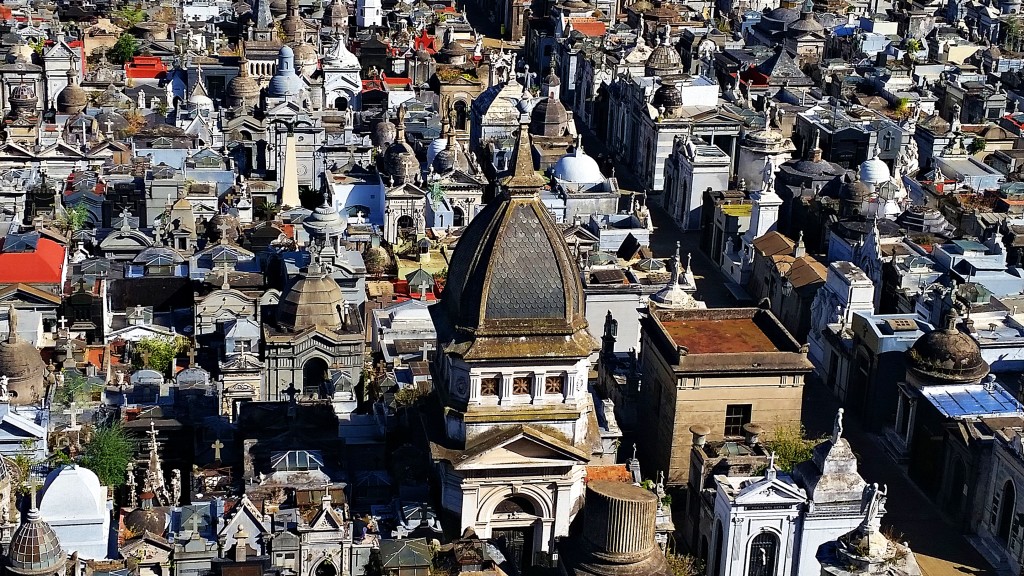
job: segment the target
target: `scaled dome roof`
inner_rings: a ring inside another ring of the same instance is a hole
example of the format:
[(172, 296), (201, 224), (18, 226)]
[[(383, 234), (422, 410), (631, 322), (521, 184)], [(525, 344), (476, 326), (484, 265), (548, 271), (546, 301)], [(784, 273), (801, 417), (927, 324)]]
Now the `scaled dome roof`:
[(557, 137), (563, 135), (568, 125), (568, 114), (564, 106), (558, 99), (544, 98), (534, 105), (530, 115), (530, 134), (549, 137)]
[(330, 329), (338, 328), (343, 324), (338, 306), (344, 306), (345, 301), (339, 285), (324, 272), (320, 264), (314, 261), (305, 270), (300, 277), (286, 292), (278, 304), (277, 321), (281, 328), (295, 333), (316, 326)]
[(6, 563), (8, 571), (19, 576), (47, 576), (63, 573), (66, 562), (66, 556), (53, 529), (41, 519), (38, 509), (33, 502), (26, 516), (25, 521), (15, 529), (6, 550)]

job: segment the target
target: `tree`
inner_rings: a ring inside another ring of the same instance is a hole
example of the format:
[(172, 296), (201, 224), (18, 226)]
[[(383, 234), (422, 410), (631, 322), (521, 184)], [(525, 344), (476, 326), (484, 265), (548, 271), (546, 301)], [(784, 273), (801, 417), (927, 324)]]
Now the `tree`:
[(144, 337), (134, 344), (134, 351), (132, 361), (132, 365), (134, 369), (149, 368), (165, 374), (177, 355), (185, 350), (188, 345), (188, 340), (182, 336), (169, 337), (153, 336), (151, 337)]
[(81, 375), (75, 374), (65, 379), (65, 383), (55, 391), (53, 402), (61, 406), (70, 406), (74, 401), (75, 403), (86, 400), (90, 397), (89, 386), (87, 380)]
[(668, 563), (669, 571), (670, 576), (697, 576), (704, 573), (704, 568), (703, 564), (698, 558), (688, 555), (679, 555), (674, 553), (670, 553), (666, 555)]
[(976, 137), (971, 142), (968, 146), (968, 151), (972, 154), (976, 154), (985, 150), (987, 146), (987, 142), (984, 138)]
[(764, 444), (767, 450), (776, 453), (776, 467), (783, 472), (789, 472), (798, 464), (810, 459), (814, 448), (822, 439), (806, 439), (803, 427), (796, 425), (788, 424), (777, 427)]
[(145, 116), (137, 110), (132, 110), (124, 113), (124, 116), (128, 123), (123, 132), (127, 136), (133, 136), (145, 127), (147, 123)]
[(1002, 44), (1003, 47), (1012, 51), (1020, 51), (1021, 46), (1024, 39), (1024, 26), (1019, 16), (1011, 16), (1003, 21), (1004, 38)]
[(89, 216), (89, 212), (84, 204), (78, 204), (73, 206), (64, 208), (58, 212), (55, 222), (56, 225), (64, 234), (69, 235), (79, 230), (83, 227)]
[(134, 453), (134, 444), (120, 424), (113, 425), (99, 428), (94, 431), (85, 447), (84, 453), (81, 459), (81, 464), (95, 473), (103, 485), (110, 486), (118, 486), (124, 484), (126, 477), (126, 467)]
[(130, 28), (141, 22), (147, 18), (147, 15), (140, 5), (134, 6), (126, 6), (114, 13), (115, 17), (123, 21)]
[(112, 63), (119, 64), (125, 64), (134, 57), (138, 50), (138, 41), (135, 36), (129, 33), (122, 33), (117, 41), (107, 52), (107, 57)]
[(379, 277), (386, 270), (388, 262), (386, 251), (378, 247), (372, 247), (367, 249), (363, 255), (364, 264), (368, 273), (374, 277)]
[(914, 38), (908, 38), (905, 44), (905, 49), (912, 59), (916, 57), (916, 54), (923, 50), (923, 46), (922, 42), (918, 39)]

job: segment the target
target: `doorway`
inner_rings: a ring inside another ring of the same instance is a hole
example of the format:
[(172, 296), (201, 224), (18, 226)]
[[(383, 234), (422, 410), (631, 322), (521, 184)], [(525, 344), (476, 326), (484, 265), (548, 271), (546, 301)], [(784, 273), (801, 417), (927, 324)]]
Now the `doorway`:
[(329, 378), (328, 367), (327, 362), (321, 358), (312, 358), (303, 365), (303, 371), (302, 394), (303, 398), (313, 399), (323, 397), (326, 389)]

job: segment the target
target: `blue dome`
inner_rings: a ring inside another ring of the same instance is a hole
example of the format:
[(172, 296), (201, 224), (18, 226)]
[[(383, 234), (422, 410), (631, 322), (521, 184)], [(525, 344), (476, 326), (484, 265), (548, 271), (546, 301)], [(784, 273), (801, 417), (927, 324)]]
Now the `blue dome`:
[(294, 60), (294, 51), (287, 45), (281, 48), (279, 52), (277, 71), (271, 79), (268, 86), (268, 95), (275, 97), (286, 97), (297, 96), (303, 88), (303, 83), (300, 77), (295, 73)]

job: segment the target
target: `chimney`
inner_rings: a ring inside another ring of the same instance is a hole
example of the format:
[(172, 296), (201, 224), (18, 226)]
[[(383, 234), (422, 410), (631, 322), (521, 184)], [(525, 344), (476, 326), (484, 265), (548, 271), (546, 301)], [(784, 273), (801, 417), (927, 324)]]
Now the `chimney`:
[(702, 449), (706, 444), (708, 434), (710, 434), (710, 428), (704, 425), (697, 424), (690, 427), (689, 429), (692, 434), (692, 442), (693, 446)]
[(744, 435), (747, 442), (751, 447), (756, 446), (760, 443), (760, 437), (763, 432), (763, 427), (754, 423), (749, 423), (743, 426)]

